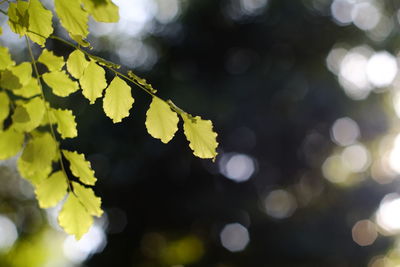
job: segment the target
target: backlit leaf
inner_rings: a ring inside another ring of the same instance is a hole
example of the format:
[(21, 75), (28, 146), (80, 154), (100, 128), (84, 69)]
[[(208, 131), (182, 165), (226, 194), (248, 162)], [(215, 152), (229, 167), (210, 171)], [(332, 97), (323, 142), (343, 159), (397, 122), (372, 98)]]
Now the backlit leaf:
[(19, 0), (16, 2), (12, 2), (9, 4), (8, 13), (9, 18), (8, 23), (12, 31), (20, 35), (21, 36), (25, 34), (28, 28), (29, 22), (29, 15), (27, 11), (29, 3), (24, 1)]
[(101, 22), (118, 22), (119, 20), (119, 8), (110, 0), (82, 0), (84, 7), (93, 17), (96, 21)]
[(4, 131), (0, 131), (0, 160), (3, 160), (11, 157), (15, 155), (21, 150), (24, 140), (24, 134), (19, 132), (17, 132), (11, 127)]
[(43, 6), (39, 0), (30, 0), (28, 9), (29, 19), (29, 24), (28, 28), (29, 30), (28, 35), (30, 39), (38, 44), (43, 47), (46, 41), (46, 37), (47, 39), (53, 31), (52, 22), (52, 12), (48, 10)]
[(45, 168), (41, 170), (39, 170), (35, 172), (31, 172), (30, 165), (31, 164), (21, 160), (18, 160), (17, 163), (18, 171), (22, 177), (26, 179), (32, 183), (34, 185), (39, 185), (44, 179), (48, 178), (49, 174), (51, 173), (52, 169), (51, 163)]
[(30, 63), (28, 62), (24, 62), (16, 66), (11, 66), (6, 70), (2, 72), (1, 79), (0, 81), (1, 87), (12, 90), (21, 88), (25, 85), (31, 80), (32, 76), (32, 67)]
[(107, 83), (105, 77), (105, 72), (103, 68), (98, 65), (93, 61), (91, 61), (84, 71), (84, 72), (79, 81), (81, 85), (83, 94), (90, 102), (90, 104), (94, 104), (96, 99), (102, 96), (103, 90), (107, 87)]
[(32, 77), (30, 81), (25, 85), (20, 88), (16, 89), (13, 90), (13, 94), (19, 96), (27, 98), (30, 98), (37, 95), (41, 94), (41, 91), (36, 78)]
[(77, 79), (81, 78), (86, 67), (87, 67), (89, 63), (86, 59), (83, 53), (79, 50), (74, 50), (69, 56), (67, 62), (67, 69), (68, 71), (71, 75), (72, 76)]
[(80, 202), (74, 194), (70, 193), (62, 209), (59, 214), (58, 221), (61, 227), (69, 234), (74, 235), (78, 241), (84, 234), (88, 232), (90, 228), (93, 223), (93, 218), (86, 209)]
[(121, 120), (129, 115), (129, 111), (132, 107), (134, 100), (131, 94), (131, 89), (127, 83), (117, 76), (116, 76), (107, 88), (105, 94), (103, 101), (103, 109), (106, 115), (113, 120), (114, 123), (121, 122)]
[(63, 57), (54, 55), (53, 52), (49, 51), (46, 49), (44, 49), (38, 59), (38, 62), (42, 63), (47, 66), (48, 70), (51, 71), (60, 71), (64, 65), (65, 64), (64, 59)]
[(68, 138), (72, 138), (77, 136), (77, 131), (76, 127), (77, 125), (75, 121), (75, 117), (72, 112), (71, 110), (55, 109), (51, 109), (51, 112), (54, 117), (55, 122), (57, 125), (57, 130), (60, 134), (63, 139)]
[(3, 128), (3, 123), (5, 119), (9, 116), (10, 110), (10, 100), (8, 96), (5, 92), (0, 92), (0, 132)]
[(65, 157), (70, 163), (70, 167), (71, 171), (74, 176), (78, 177), (81, 182), (88, 185), (94, 185), (97, 180), (94, 175), (94, 171), (92, 170), (90, 162), (86, 160), (83, 154), (80, 154), (76, 152), (66, 151), (68, 150), (62, 150), (63, 154)]
[(146, 114), (146, 127), (149, 134), (156, 138), (160, 139), (164, 143), (168, 143), (173, 137), (175, 133), (178, 129), (177, 125), (179, 121), (177, 114), (173, 111), (171, 109), (169, 105), (163, 101), (156, 97), (153, 97), (152, 102)]
[(15, 63), (11, 58), (11, 56), (7, 47), (4, 47), (0, 46), (0, 70), (3, 70), (14, 65), (15, 65)]
[(42, 134), (37, 134), (32, 137), (27, 144), (21, 156), (18, 160), (23, 162), (27, 168), (29, 168), (26, 172), (27, 175), (31, 175), (35, 173), (40, 172), (49, 167), (54, 159), (56, 158), (57, 149), (57, 145), (55, 141), (50, 134), (46, 132)]
[(66, 71), (52, 71), (54, 72), (44, 73), (42, 77), (45, 82), (52, 90), (54, 94), (61, 97), (65, 97), (78, 90), (79, 88), (78, 83), (74, 81), (71, 80), (65, 72)]
[(22, 111), (19, 112), (21, 113), (16, 114), (14, 113), (12, 117), (14, 123), (14, 127), (17, 131), (24, 132), (22, 131), (28, 132), (32, 131), (34, 129), (39, 126), (43, 118), (45, 112), (45, 108), (44, 103), (39, 96), (34, 98), (22, 104), (21, 107), (24, 108), (29, 116), (29, 120), (27, 122), (22, 115), (23, 115)]
[(67, 178), (62, 171), (57, 171), (44, 180), (36, 186), (35, 193), (41, 208), (47, 208), (55, 206), (58, 202), (62, 200), (67, 193), (68, 184), (67, 183)]
[(201, 158), (215, 158), (217, 154), (216, 149), (218, 145), (216, 140), (217, 134), (213, 130), (213, 126), (211, 120), (202, 120), (200, 116), (192, 117), (187, 114), (183, 114), (182, 116), (184, 123), (184, 133), (187, 139), (190, 143), (189, 145), (192, 150), (194, 155)]
[(101, 208), (101, 199), (95, 195), (94, 191), (90, 188), (85, 187), (75, 182), (73, 182), (73, 189), (75, 194), (83, 206), (87, 209), (88, 213), (94, 216), (100, 217), (103, 213), (103, 211)]
[(60, 20), (63, 27), (67, 30), (71, 37), (75, 40), (84, 39), (89, 34), (88, 27), (88, 13), (82, 9), (80, 0), (55, 0), (54, 2), (55, 6), (55, 10)]

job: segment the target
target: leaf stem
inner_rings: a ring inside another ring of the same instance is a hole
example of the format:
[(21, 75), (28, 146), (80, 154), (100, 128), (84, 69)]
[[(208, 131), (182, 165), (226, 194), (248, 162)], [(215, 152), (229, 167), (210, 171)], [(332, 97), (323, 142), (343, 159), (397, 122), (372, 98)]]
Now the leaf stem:
[(53, 138), (57, 145), (57, 150), (59, 155), (59, 160), (62, 171), (66, 177), (68, 186), (70, 191), (73, 192), (71, 181), (70, 181), (66, 172), (64, 164), (62, 158), (62, 153), (61, 151), (59, 142), (57, 141), (53, 125), (52, 125), (50, 117), (50, 112), (48, 106), (46, 105), (44, 92), (42, 84), (37, 66), (28, 37), (26, 35), (25, 38), (29, 53), (31, 59), (35, 74), (37, 77), (38, 85), (41, 91), (41, 97), (43, 101), (46, 112), (47, 118), (48, 119), (50, 132)]

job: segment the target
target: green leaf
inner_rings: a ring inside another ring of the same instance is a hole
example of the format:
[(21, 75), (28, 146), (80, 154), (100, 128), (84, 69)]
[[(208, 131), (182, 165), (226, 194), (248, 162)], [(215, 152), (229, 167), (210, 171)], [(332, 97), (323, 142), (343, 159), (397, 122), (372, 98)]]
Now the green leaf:
[(0, 81), (1, 87), (11, 90), (19, 89), (26, 85), (31, 80), (32, 76), (32, 67), (30, 63), (28, 62), (24, 62), (16, 66), (11, 66), (6, 70), (2, 72), (1, 79)]
[(211, 120), (202, 120), (200, 116), (193, 117), (188, 114), (183, 114), (182, 116), (184, 123), (184, 133), (187, 139), (190, 143), (189, 145), (192, 150), (194, 155), (201, 158), (215, 158), (217, 155), (216, 149), (218, 145), (216, 140), (217, 134), (213, 130), (213, 126)]
[(127, 83), (117, 76), (112, 80), (112, 81), (106, 90), (105, 95), (103, 101), (103, 109), (106, 115), (113, 120), (114, 123), (121, 122), (121, 120), (129, 115), (129, 111), (132, 107), (134, 100), (131, 95), (131, 89)]
[(12, 118), (14, 123), (25, 123), (30, 121), (30, 117), (26, 109), (22, 106), (17, 106), (14, 111)]
[(57, 171), (49, 177), (36, 186), (35, 193), (41, 208), (47, 208), (55, 206), (58, 202), (62, 200), (67, 193), (68, 184), (67, 183), (67, 178), (62, 171)]
[(88, 13), (82, 9), (81, 5), (80, 0), (55, 0), (55, 10), (60, 20), (63, 27), (67, 30), (73, 40), (80, 41), (86, 38), (89, 32), (88, 29)]
[(28, 28), (29, 30), (28, 35), (30, 39), (38, 44), (43, 47), (45, 43), (47, 38), (51, 35), (53, 31), (52, 22), (52, 16), (53, 18), (52, 12), (43, 7), (43, 6), (39, 0), (30, 0), (28, 9), (29, 19), (29, 24)]
[(67, 69), (68, 71), (74, 78), (78, 79), (82, 76), (84, 71), (90, 62), (86, 60), (86, 59), (84, 54), (79, 50), (74, 50), (69, 56), (67, 62)]
[(86, 209), (80, 202), (75, 195), (70, 193), (63, 207), (58, 216), (58, 221), (61, 227), (69, 234), (74, 235), (77, 240), (81, 239), (84, 234), (88, 232), (93, 223), (93, 218)]
[(26, 32), (28, 28), (29, 24), (29, 15), (27, 11), (29, 3), (24, 1), (18, 0), (17, 2), (11, 3), (9, 4), (8, 13), (9, 20), (8, 21), (11, 30), (21, 36), (23, 36)]
[(0, 46), (0, 70), (4, 70), (10, 67), (15, 65), (15, 62), (13, 61), (9, 52), (9, 49), (6, 47), (4, 47)]
[(99, 66), (93, 61), (91, 61), (84, 71), (82, 76), (79, 81), (81, 85), (83, 94), (90, 102), (90, 104), (94, 104), (96, 99), (102, 96), (103, 90), (107, 87), (107, 83), (105, 77), (105, 72), (103, 68)]
[(4, 131), (0, 131), (0, 160), (8, 159), (9, 158), (15, 155), (21, 150), (24, 140), (24, 134), (19, 132), (17, 132), (11, 127)]
[(54, 94), (61, 97), (65, 97), (78, 90), (79, 88), (78, 83), (74, 81), (71, 80), (68, 76), (65, 71), (54, 71), (47, 73), (43, 74), (43, 79), (47, 85), (51, 88)]
[[(28, 122), (24, 113), (22, 109), (19, 109), (19, 112), (13, 114), (12, 119), (14, 123), (14, 127), (17, 131), (24, 132), (29, 132), (33, 130), (40, 125), (44, 115), (45, 111), (45, 107), (43, 102), (40, 97), (36, 97), (20, 105), (26, 112), (29, 116)], [(18, 110), (18, 105), (17, 108)]]
[(24, 167), (28, 168), (25, 173), (28, 175), (32, 175), (38, 172), (40, 172), (51, 166), (52, 161), (56, 158), (57, 148), (57, 144), (50, 134), (46, 132), (47, 133), (41, 134), (37, 134), (33, 136), (26, 146), (19, 160), (23, 162)]
[(164, 143), (168, 143), (173, 137), (175, 133), (178, 129), (177, 125), (179, 121), (177, 114), (173, 111), (171, 109), (169, 105), (157, 97), (153, 97), (152, 102), (146, 114), (146, 127), (149, 134), (155, 138), (159, 139)]
[(92, 170), (90, 162), (86, 160), (83, 154), (80, 154), (76, 152), (66, 151), (68, 150), (62, 150), (63, 154), (65, 157), (70, 163), (70, 167), (71, 171), (74, 176), (78, 177), (81, 182), (88, 185), (94, 185), (97, 180), (94, 175), (94, 171)]
[(41, 94), (41, 90), (39, 86), (38, 82), (36, 78), (32, 77), (30, 81), (25, 85), (20, 88), (16, 89), (13, 90), (13, 94), (19, 96), (26, 98), (30, 98)]
[(118, 6), (117, 6), (109, 0), (83, 0), (84, 7), (93, 17), (96, 21), (101, 22), (106, 22), (110, 23), (119, 21), (119, 10)]
[(10, 110), (10, 100), (8, 96), (5, 92), (0, 92), (0, 132), (3, 128), (3, 124), (5, 119), (9, 116)]
[(101, 208), (101, 199), (95, 195), (94, 191), (90, 188), (85, 187), (75, 182), (73, 182), (73, 190), (75, 194), (81, 203), (86, 209), (90, 215), (96, 216), (99, 217), (103, 214), (103, 210)]
[(57, 130), (60, 134), (63, 139), (68, 138), (73, 138), (77, 136), (77, 131), (76, 127), (77, 125), (75, 121), (75, 117), (72, 112), (71, 110), (55, 109), (51, 109), (51, 112), (54, 117), (55, 122), (57, 125)]
[(38, 62), (43, 63), (47, 67), (49, 71), (60, 71), (64, 65), (65, 64), (64, 59), (62, 56), (57, 56), (52, 53), (54, 52), (49, 51), (46, 49), (44, 49), (41, 54), (39, 58), (38, 57)]
[(48, 177), (52, 170), (52, 166), (50, 165), (43, 169), (35, 172), (31, 172), (30, 165), (30, 164), (24, 161), (18, 159), (17, 164), (18, 170), (21, 176), (31, 182), (35, 186), (40, 184), (44, 179), (48, 178)]

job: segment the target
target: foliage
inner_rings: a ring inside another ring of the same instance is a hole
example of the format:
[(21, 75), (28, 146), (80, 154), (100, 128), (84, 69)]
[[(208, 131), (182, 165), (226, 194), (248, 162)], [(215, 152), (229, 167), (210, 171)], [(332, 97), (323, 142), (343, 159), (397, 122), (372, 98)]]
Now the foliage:
[[(8, 3), (8, 11), (0, 10), (3, 14), (8, 16), (8, 25), (13, 32), (26, 39), (30, 60), (17, 65), (13, 60), (7, 47), (0, 47), (0, 159), (7, 159), (22, 151), (21, 155), (18, 159), (18, 169), (21, 175), (32, 183), (35, 188), (35, 193), (41, 208), (50, 208), (66, 198), (57, 220), (65, 231), (79, 239), (88, 231), (93, 222), (93, 216), (101, 216), (103, 212), (101, 208), (101, 199), (96, 196), (92, 188), (97, 180), (89, 162), (82, 153), (62, 149), (62, 139), (78, 137), (76, 119), (71, 110), (54, 107), (45, 96), (43, 89), (48, 87), (55, 96), (66, 97), (81, 90), (84, 97), (92, 104), (103, 97), (103, 111), (116, 124), (129, 116), (134, 101), (128, 81), (145, 91), (152, 97), (152, 102), (147, 112), (146, 127), (150, 135), (166, 144), (172, 139), (178, 129), (179, 116), (183, 121), (183, 128), (194, 154), (201, 158), (216, 158), (217, 135), (213, 130), (211, 121), (205, 120), (198, 116), (192, 116), (176, 106), (171, 100), (165, 101), (156, 95), (157, 91), (145, 80), (128, 70), (126, 75), (120, 72), (118, 65), (91, 54), (81, 47), (90, 48), (90, 44), (86, 39), (89, 33), (88, 26), (89, 15), (99, 22), (115, 22), (119, 20), (118, 7), (109, 0), (55, 0), (55, 13), (72, 40), (72, 42), (53, 35), (53, 12), (47, 9), (39, 0), (15, 1), (4, 0), (0, 3)], [(44, 48), (48, 39), (57, 40), (74, 48), (67, 60)], [(31, 42), (35, 43), (41, 47), (41, 55), (36, 59), (32, 53)], [(106, 71), (113, 73), (115, 77), (107, 84)], [(40, 74), (38, 64), (43, 64), (48, 70)]]

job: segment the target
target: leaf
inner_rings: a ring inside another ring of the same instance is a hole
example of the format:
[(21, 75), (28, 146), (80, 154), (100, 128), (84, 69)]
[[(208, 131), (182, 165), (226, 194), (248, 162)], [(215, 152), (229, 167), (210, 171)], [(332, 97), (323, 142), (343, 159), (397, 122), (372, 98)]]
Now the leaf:
[(0, 160), (4, 160), (9, 158), (15, 155), (21, 150), (24, 140), (24, 134), (19, 132), (17, 132), (11, 127), (8, 128), (8, 129), (4, 131), (0, 131)]
[(10, 100), (6, 92), (0, 92), (0, 132), (3, 128), (3, 124), (5, 119), (9, 116), (10, 110)]
[(30, 0), (28, 9), (29, 19), (29, 24), (28, 28), (29, 30), (28, 35), (30, 39), (38, 44), (43, 47), (45, 43), (47, 38), (53, 33), (52, 20), (52, 16), (53, 18), (52, 12), (48, 10), (41, 4), (39, 0)]
[(75, 194), (81, 203), (86, 209), (90, 215), (96, 216), (99, 217), (103, 214), (103, 210), (101, 208), (101, 200), (100, 198), (95, 196), (94, 191), (90, 188), (85, 187), (75, 182), (73, 182), (73, 189)]
[(13, 90), (13, 94), (19, 96), (27, 98), (30, 98), (37, 95), (41, 94), (41, 90), (38, 84), (38, 82), (36, 78), (32, 77), (30, 81), (25, 85), (20, 88), (16, 89)]
[(89, 32), (88, 29), (88, 13), (81, 8), (80, 0), (55, 0), (55, 10), (60, 20), (63, 27), (67, 30), (70, 35), (74, 40), (79, 41), (87, 36)]
[(51, 88), (54, 94), (61, 97), (65, 97), (78, 90), (79, 88), (77, 82), (71, 80), (68, 76), (65, 71), (55, 71), (43, 74), (43, 79), (47, 85)]
[(22, 106), (17, 106), (14, 111), (12, 118), (14, 123), (25, 123), (30, 121), (30, 117), (26, 109)]
[[(44, 115), (45, 111), (45, 107), (43, 102), (40, 97), (36, 97), (26, 102), (19, 106), (24, 108), (26, 112), (29, 116), (29, 120), (26, 122), (26, 117), (21, 109), (17, 114), (15, 113), (11, 116), (14, 123), (14, 127), (17, 131), (24, 132), (29, 132), (33, 130), (40, 125)], [(18, 105), (17, 108), (18, 110)]]
[(178, 129), (177, 125), (179, 121), (177, 114), (173, 111), (171, 109), (169, 105), (157, 97), (153, 97), (152, 102), (146, 114), (146, 122), (145, 122), (148, 133), (155, 138), (159, 139), (164, 143), (168, 143), (173, 137), (175, 133)]
[(44, 179), (48, 178), (48, 177), (52, 170), (52, 166), (50, 165), (43, 169), (35, 172), (31, 172), (30, 165), (30, 164), (24, 161), (18, 159), (17, 164), (18, 170), (21, 176), (32, 183), (34, 185), (39, 185)]
[(7, 47), (4, 47), (0, 46), (0, 70), (4, 70), (10, 67), (15, 65), (15, 63), (11, 58), (11, 56)]
[(82, 0), (84, 7), (93, 17), (96, 21), (101, 22), (106, 22), (110, 23), (119, 21), (119, 10), (118, 6), (117, 6), (109, 0)]
[(84, 54), (79, 50), (74, 50), (69, 56), (67, 62), (67, 69), (68, 71), (72, 76), (73, 77), (77, 79), (81, 78), (85, 69), (88, 65), (90, 63), (86, 59)]
[(33, 136), (26, 146), (21, 156), (18, 160), (24, 162), (21, 164), (25, 164), (24, 167), (29, 168), (25, 171), (27, 175), (32, 175), (35, 173), (40, 172), (51, 166), (52, 161), (56, 158), (57, 152), (57, 145), (55, 141), (50, 134), (46, 132), (47, 133), (41, 134), (37, 134)]
[(80, 202), (75, 195), (70, 193), (62, 209), (59, 214), (58, 221), (61, 227), (69, 234), (74, 235), (77, 240), (81, 239), (82, 236), (89, 231), (90, 228), (93, 223), (93, 218), (86, 209)]
[(67, 179), (68, 179), (62, 171), (57, 171), (49, 177), (36, 186), (35, 193), (41, 208), (47, 208), (55, 206), (58, 202), (62, 200), (67, 193), (68, 184), (67, 183)]
[(6, 70), (2, 73), (1, 79), (0, 81), (1, 87), (12, 90), (21, 88), (29, 82), (32, 77), (32, 67), (30, 63), (28, 62), (24, 62), (16, 66), (11, 66)]
[(75, 117), (72, 112), (71, 110), (55, 109), (51, 109), (51, 112), (54, 117), (55, 121), (56, 124), (57, 122), (57, 130), (60, 134), (63, 139), (68, 138), (72, 138), (77, 136), (77, 131), (76, 127), (77, 125), (75, 121)]
[(60, 71), (64, 65), (65, 64), (64, 59), (62, 56), (57, 56), (52, 53), (54, 52), (49, 51), (46, 49), (44, 49), (41, 54), (39, 58), (38, 57), (38, 62), (43, 63), (47, 67), (49, 71)]
[(11, 30), (16, 33), (22, 36), (26, 33), (29, 23), (29, 15), (27, 11), (29, 3), (24, 1), (19, 0), (15, 3), (11, 3), (9, 4), (8, 13), (9, 20), (8, 21)]
[(103, 68), (99, 66), (93, 61), (91, 61), (84, 71), (84, 72), (79, 81), (81, 85), (83, 94), (90, 102), (90, 104), (94, 104), (96, 99), (102, 96), (103, 90), (107, 87), (107, 83), (105, 77), (105, 72)]
[(188, 114), (183, 114), (182, 116), (184, 123), (184, 133), (187, 139), (190, 143), (189, 145), (192, 150), (194, 155), (201, 158), (215, 158), (217, 155), (216, 149), (218, 145), (216, 140), (217, 134), (213, 130), (213, 126), (211, 120), (202, 120), (200, 116), (192, 117)]
[(121, 122), (121, 120), (129, 115), (129, 111), (132, 107), (134, 100), (131, 95), (131, 89), (126, 82), (117, 76), (112, 80), (112, 81), (106, 90), (105, 95), (103, 101), (103, 109), (106, 115), (113, 120), (114, 123)]
[(70, 163), (70, 167), (71, 171), (74, 176), (78, 177), (81, 182), (88, 185), (94, 185), (97, 180), (94, 175), (94, 171), (92, 170), (90, 162), (85, 160), (84, 154), (80, 154), (76, 152), (66, 151), (68, 150), (62, 150), (63, 154), (65, 157)]

